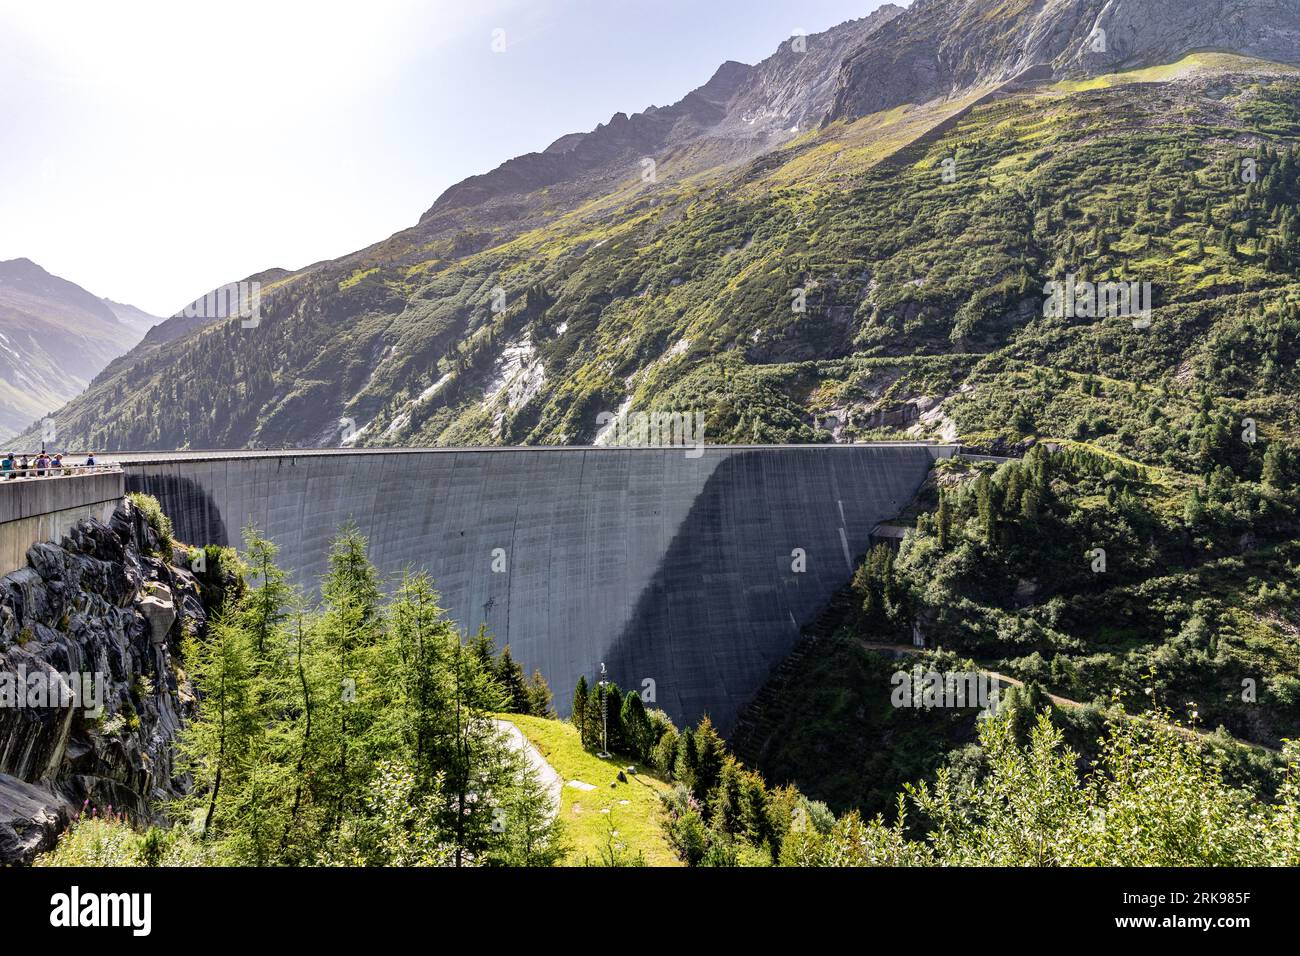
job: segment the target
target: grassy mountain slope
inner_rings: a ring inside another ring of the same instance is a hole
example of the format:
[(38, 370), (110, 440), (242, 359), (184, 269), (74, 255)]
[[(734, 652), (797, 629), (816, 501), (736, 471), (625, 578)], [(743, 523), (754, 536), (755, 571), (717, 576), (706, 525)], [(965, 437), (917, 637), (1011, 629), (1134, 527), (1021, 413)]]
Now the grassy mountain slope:
[[(1293, 69), (1229, 56), (1194, 56), (1150, 79), (1148, 71), (1091, 84), (1023, 82), (944, 104), (899, 109), (811, 132), (741, 169), (675, 178), (672, 159), (660, 164), (656, 184), (631, 176), (622, 188), (510, 239), (478, 250), (466, 235), (422, 246), (406, 233), (352, 257), (275, 280), (264, 291), (264, 319), (255, 330), (221, 322), (122, 363), (58, 416), (64, 433), (102, 448), (209, 447), (255, 444), (336, 444), (349, 418), (367, 445), (591, 441), (599, 412), (629, 406), (703, 410), (710, 441), (830, 440), (816, 425), (834, 413), (840, 439), (898, 432), (899, 427), (1015, 440), (1004, 361), (1174, 388), (1174, 401), (1202, 387), (1285, 430), (1297, 375), (1287, 334), (1296, 290), (1296, 159), (1300, 81)], [(1043, 319), (1043, 286), (1068, 275), (1152, 282), (1156, 308), (1153, 326), (1139, 333), (1124, 319)], [(1080, 424), (1057, 407), (1040, 426), (1049, 432), (1108, 440), (1104, 414)], [(791, 310), (797, 289), (806, 289), (806, 312)], [(1245, 160), (1255, 163), (1257, 183), (1242, 182)], [(955, 161), (955, 182), (941, 176), (945, 159)]]

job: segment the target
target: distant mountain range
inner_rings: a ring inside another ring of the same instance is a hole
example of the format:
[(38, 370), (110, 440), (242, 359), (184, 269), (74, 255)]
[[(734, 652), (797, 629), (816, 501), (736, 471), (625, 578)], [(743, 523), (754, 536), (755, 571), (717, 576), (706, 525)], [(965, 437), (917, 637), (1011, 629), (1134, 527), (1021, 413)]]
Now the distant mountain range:
[(51, 274), (29, 260), (23, 258), (0, 262), (0, 437), (15, 434), (78, 395), (111, 360), (129, 351), (159, 319), (137, 308), (96, 296), (77, 285)]
[[(1300, 134), (1294, 64), (1300, 60), (1300, 0), (917, 0), (907, 9), (891, 5), (822, 33), (788, 39), (758, 65), (729, 62), (678, 103), (612, 119), (447, 189), (411, 228), (341, 259), (263, 276), (260, 322), (176, 320), (105, 370), (55, 417), (70, 442), (103, 448), (578, 443), (596, 440), (598, 413), (667, 406), (706, 412), (712, 441), (847, 440), (883, 429), (947, 435), (964, 427), (953, 409), (983, 387), (965, 378), (977, 356), (1028, 352), (1024, 339), (1041, 287), (1067, 270), (1120, 272), (1137, 262), (1162, 283), (1161, 305), (1201, 303), (1292, 280), (1290, 214), (1285, 193), (1262, 219), (1212, 166), (1256, 150), (1288, 150)], [(1187, 349), (1212, 348), (1216, 337), (1206, 330), (1153, 364), (1148, 374), (1189, 375)], [(1165, 190), (1196, 194), (1198, 231), (1188, 209), (1164, 210)], [(938, 376), (901, 369), (919, 357), (955, 364)], [(951, 163), (953, 189), (935, 190), (939, 168)], [(1161, 209), (1158, 220), (1134, 223), (1131, 208)], [(877, 363), (874, 378), (851, 363)]]

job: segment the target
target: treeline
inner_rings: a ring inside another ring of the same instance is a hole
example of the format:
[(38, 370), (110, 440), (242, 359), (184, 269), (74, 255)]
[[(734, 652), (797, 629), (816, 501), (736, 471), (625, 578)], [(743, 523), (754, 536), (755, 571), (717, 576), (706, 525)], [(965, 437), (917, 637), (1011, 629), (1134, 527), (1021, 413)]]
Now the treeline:
[(1190, 721), (1194, 710), (1211, 728), (1221, 724), (1238, 737), (1275, 747), (1300, 731), (1300, 686), (1285, 650), (1300, 598), (1295, 582), (1297, 499), (1289, 454), (1272, 442), (1277, 451), (1255, 452), (1264, 466), (1256, 481), (1219, 464), (1202, 480), (1068, 443), (1054, 452), (1039, 443), (1022, 458), (995, 465), (957, 461), (942, 463), (912, 530), (897, 550), (881, 545), (870, 552), (853, 577), (851, 610), (842, 625), (865, 640), (910, 643), (919, 634), (929, 647), (943, 647), (1082, 703), (1107, 700), (1118, 689), (1126, 706), (1142, 710), (1152, 690)]
[[(923, 547), (927, 565), (922, 573), (888, 544), (876, 545), (856, 571), (851, 586), (855, 600), (852, 624), (874, 640), (910, 640), (913, 627), (935, 617), (927, 611), (939, 582), (951, 583), (967, 597), (997, 606), (1012, 607), (1020, 581), (1043, 578), (1039, 591), (1049, 593), (1097, 587), (1098, 579), (1091, 569), (1088, 552), (1099, 541), (1109, 545), (1108, 583), (1147, 568), (1153, 543), (1171, 536), (1142, 496), (1148, 479), (1146, 468), (1081, 448), (1065, 448), (1055, 452), (1036, 444), (1023, 459), (1008, 461), (999, 467), (955, 465), (939, 471), (933, 508), (920, 513), (906, 553), (914, 559)], [(1074, 503), (1075, 493), (1083, 488), (1103, 495), (1106, 506), (1083, 511)]]
[(683, 860), (693, 866), (1204, 866), (1297, 865), (1300, 861), (1300, 743), (1287, 743), (1282, 758), (1284, 769), (1275, 802), (1261, 801), (1254, 790), (1233, 785), (1226, 755), (1158, 710), (1135, 716), (1111, 709), (1093, 754), (1086, 761), (1071, 748), (1040, 692), (1008, 691), (996, 712), (979, 721), (978, 742), (953, 752), (932, 781), (904, 786), (897, 796), (894, 812), (867, 820), (854, 809), (839, 816), (792, 785), (773, 787), (734, 757), (707, 718), (679, 733), (661, 711), (646, 711), (637, 693), (623, 694), (616, 685), (588, 686), (584, 678), (576, 689), (573, 719), (588, 748), (637, 755), (678, 785), (664, 796), (666, 833)]
[(550, 718), (554, 716), (552, 692), (540, 671), (535, 668), (531, 677), (526, 677), (524, 669), (513, 657), (508, 645), (497, 655), (494, 642), (485, 625), (480, 625), (478, 632), (468, 645), (470, 651), (475, 655), (484, 671), (494, 677), (501, 691), (502, 701), (499, 711), (518, 714)]
[(956, 755), (931, 784), (908, 786), (900, 793), (892, 822), (879, 815), (868, 822), (853, 811), (828, 824), (805, 828), (786, 837), (781, 861), (798, 866), (1294, 866), (1300, 863), (1300, 746), (1289, 743), (1285, 751), (1286, 771), (1276, 805), (1261, 801), (1255, 792), (1228, 784), (1222, 760), (1189, 732), (1166, 723), (1168, 715), (1118, 716), (1107, 725), (1097, 760), (1087, 773), (1046, 711), (1039, 714), (1023, 746), (1016, 738), (1017, 708), (1004, 706), (995, 717), (980, 722), (980, 743)]
[(456, 865), (489, 864), (546, 865), (558, 859), (561, 847), (546, 795), (521, 757), (507, 746), (490, 715), (520, 705), (545, 711), (550, 705), (544, 681), (518, 686), (519, 668), (506, 654), (494, 661), (486, 631), (466, 647), (426, 574), (407, 574), (386, 599), (363, 537), (350, 526), (333, 541), (317, 604), (307, 609), (275, 564), (276, 547), (250, 530), (245, 539), (248, 590), (242, 602), (217, 621), (206, 641), (188, 641), (184, 658), (200, 699), (199, 717), (183, 732), (180, 749), (195, 786), (176, 818), (194, 823), (198, 840), (222, 860), (250, 864)]
[(538, 674), (528, 681), (507, 650), (497, 657), (485, 629), (467, 643), (441, 607), (435, 589), (425, 574), (406, 574), (387, 597), (357, 529), (348, 526), (333, 541), (317, 599), (310, 604), (288, 584), (271, 541), (246, 531), (239, 592), (219, 611), (202, 640), (189, 635), (183, 645), (183, 665), (198, 698), (198, 715), (180, 731), (177, 769), (193, 778), (189, 794), (164, 808), (173, 826), (135, 835), (120, 820), (86, 819), (65, 837), (55, 858), (62, 862), (99, 861), (111, 845), (111, 863), (154, 862), (232, 865), (335, 865), (392, 866), (551, 865), (565, 850), (549, 799), (524, 757), (511, 748), (492, 720), (496, 712), (550, 713), (550, 692)]
[(824, 803), (809, 800), (792, 787), (769, 788), (760, 774), (745, 767), (732, 754), (707, 715), (693, 728), (678, 729), (661, 709), (648, 709), (636, 691), (625, 692), (613, 682), (591, 684), (580, 676), (574, 691), (571, 721), (580, 733), (585, 749), (633, 756), (678, 785), (663, 797), (668, 838), (682, 859), (693, 866), (773, 865), (780, 862), (785, 837), (790, 831), (833, 822), (834, 816)]

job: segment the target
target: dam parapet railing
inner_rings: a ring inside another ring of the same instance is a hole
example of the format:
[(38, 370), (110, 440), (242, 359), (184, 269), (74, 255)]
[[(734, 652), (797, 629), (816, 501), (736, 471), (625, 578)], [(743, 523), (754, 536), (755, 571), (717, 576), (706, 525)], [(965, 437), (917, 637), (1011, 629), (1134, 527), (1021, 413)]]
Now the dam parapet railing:
[[(503, 445), (403, 447), (325, 447), (271, 446), (240, 449), (218, 449), (118, 451), (97, 456), (115, 466), (172, 461), (198, 462), (237, 459), (314, 457), (329, 456), (463, 454), (467, 453), (512, 454), (542, 453), (571, 454), (585, 452), (622, 452), (631, 454), (653, 452), (684, 452), (692, 449), (688, 446), (637, 444), (611, 445)], [(724, 445), (705, 444), (701, 446), (706, 452), (791, 452), (811, 450), (828, 451), (894, 447), (935, 449), (939, 457), (964, 454), (959, 443), (927, 440), (900, 440), (853, 443)]]
[(119, 473), (123, 470), (118, 462), (92, 465), (51, 465), (38, 468), (33, 464), (24, 470), (11, 470), (0, 473), (0, 481), (23, 481), (37, 479), (66, 478), (105, 473)]

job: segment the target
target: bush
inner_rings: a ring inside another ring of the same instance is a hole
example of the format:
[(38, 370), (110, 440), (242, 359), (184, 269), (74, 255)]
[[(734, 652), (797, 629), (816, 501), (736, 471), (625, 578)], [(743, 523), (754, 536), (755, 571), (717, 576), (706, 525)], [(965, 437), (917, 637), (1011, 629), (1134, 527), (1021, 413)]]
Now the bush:
[(700, 813), (693, 809), (688, 809), (684, 814), (668, 823), (668, 835), (674, 847), (689, 866), (699, 865), (709, 851), (709, 841), (707, 828)]
[(139, 511), (147, 524), (160, 539), (161, 555), (169, 557), (172, 548), (173, 526), (170, 518), (166, 515), (157, 499), (153, 496), (137, 492), (131, 492), (126, 496)]
[(164, 829), (153, 826), (143, 834), (134, 828), (123, 814), (115, 813), (110, 806), (103, 814), (92, 808), (87, 801), (71, 827), (61, 835), (55, 848), (37, 857), (32, 865), (43, 867), (189, 867), (210, 865), (214, 862), (206, 851), (198, 845), (188, 833), (179, 828)]
[(668, 776), (673, 774), (678, 747), (679, 736), (676, 730), (670, 727), (664, 730), (652, 751), (651, 762), (655, 769)]

